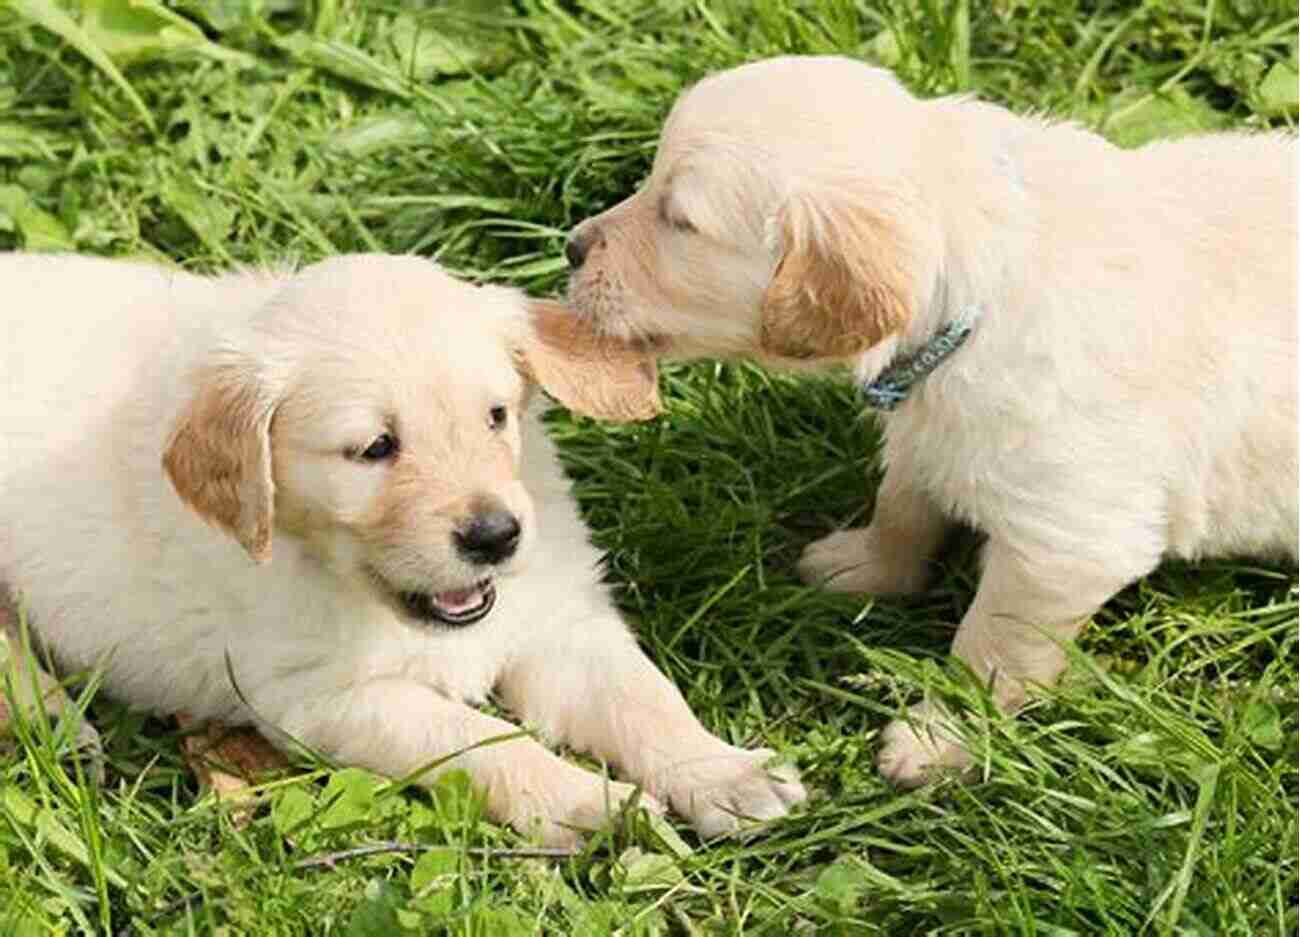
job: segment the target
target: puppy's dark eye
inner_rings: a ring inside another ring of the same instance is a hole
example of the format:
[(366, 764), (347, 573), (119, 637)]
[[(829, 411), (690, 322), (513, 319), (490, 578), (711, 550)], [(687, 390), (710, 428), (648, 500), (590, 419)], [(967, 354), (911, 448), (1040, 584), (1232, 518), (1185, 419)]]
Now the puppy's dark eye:
[(493, 406), (489, 411), (489, 416), (488, 423), (491, 430), (501, 430), (506, 426), (508, 418), (508, 409), (503, 405)]
[(367, 447), (359, 453), (359, 458), (365, 461), (379, 461), (389, 458), (397, 452), (398, 446), (397, 440), (391, 435), (386, 432), (379, 436)]

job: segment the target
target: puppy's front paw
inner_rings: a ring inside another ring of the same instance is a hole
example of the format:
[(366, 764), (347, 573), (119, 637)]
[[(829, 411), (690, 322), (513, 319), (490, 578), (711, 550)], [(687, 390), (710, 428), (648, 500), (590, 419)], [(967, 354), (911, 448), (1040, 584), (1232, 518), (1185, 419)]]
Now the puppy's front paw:
[(627, 807), (633, 804), (661, 816), (666, 810), (656, 799), (633, 785), (618, 782), (565, 764), (565, 770), (545, 779), (543, 784), (520, 792), (519, 803), (508, 818), (511, 825), (523, 834), (540, 840), (543, 845), (553, 847), (579, 847), (590, 834), (608, 827), (619, 818)]
[(807, 795), (795, 767), (774, 763), (775, 753), (768, 749), (746, 750), (723, 744), (715, 751), (674, 763), (669, 770), (673, 773), (659, 789), (665, 791), (674, 810), (689, 821), (702, 837), (711, 838), (736, 832), (748, 824), (775, 819), (786, 815), (793, 806), (805, 800)]
[(973, 759), (968, 751), (962, 746), (950, 716), (937, 706), (921, 704), (912, 708), (909, 720), (897, 719), (887, 725), (881, 735), (882, 747), (877, 759), (877, 766), (882, 775), (899, 787), (912, 788), (946, 774), (963, 774), (971, 767)]
[(801, 579), (808, 584), (821, 586), (829, 591), (883, 595), (913, 594), (923, 590), (927, 580), (927, 566), (925, 558), (905, 550), (894, 552), (882, 550), (874, 544), (866, 528), (853, 528), (836, 532), (812, 543), (804, 550), (797, 567)]

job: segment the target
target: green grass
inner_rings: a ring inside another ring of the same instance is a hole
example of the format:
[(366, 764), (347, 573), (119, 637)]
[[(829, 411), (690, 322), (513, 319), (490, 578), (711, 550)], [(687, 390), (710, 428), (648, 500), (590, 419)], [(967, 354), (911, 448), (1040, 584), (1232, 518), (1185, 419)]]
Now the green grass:
[[(878, 730), (925, 691), (984, 709), (942, 656), (974, 587), (974, 538), (958, 537), (931, 592), (911, 602), (882, 602), (818, 593), (795, 582), (791, 563), (808, 540), (863, 513), (878, 438), (847, 387), (706, 364), (665, 369), (666, 417), (650, 425), (604, 426), (556, 413), (551, 420), (622, 602), (652, 657), (676, 679), (708, 727), (735, 742), (770, 744), (794, 758), (817, 795), (804, 812), (747, 843), (677, 843), (643, 827), (598, 840), (575, 860), (482, 852), (524, 844), (485, 821), (454, 778), (431, 796), (393, 790), (362, 774), (321, 770), (269, 786), (266, 808), (243, 830), (197, 791), (180, 764), (175, 731), (97, 696), (89, 709), (107, 744), (107, 777), (93, 784), (47, 724), (22, 724), (13, 753), (0, 755), (0, 934), (683, 934), (1291, 935), (1297, 932), (1297, 608), (1295, 572), (1228, 563), (1165, 567), (1110, 602), (1084, 637), (1069, 679), (1014, 721), (995, 719), (971, 739), (983, 768), (980, 782), (896, 793), (872, 772)], [(709, 71), (773, 53), (838, 51), (887, 63), (922, 93), (973, 90), (1016, 109), (1074, 116), (1129, 144), (1186, 130), (1292, 125), (1295, 117), (1296, 8), (1283, 2), (889, 2), (725, 3), (631, 0), (398, 3), (179, 0), (180, 24), (125, 0), (101, 0), (80, 27), (49, 0), (0, 2), (0, 246), (157, 256), (201, 270), (364, 248), (430, 254), (458, 272), (547, 292), (560, 288), (562, 235), (571, 223), (627, 194), (648, 168), (658, 124), (683, 85)], [(428, 848), (309, 864), (311, 857), (392, 839)]]

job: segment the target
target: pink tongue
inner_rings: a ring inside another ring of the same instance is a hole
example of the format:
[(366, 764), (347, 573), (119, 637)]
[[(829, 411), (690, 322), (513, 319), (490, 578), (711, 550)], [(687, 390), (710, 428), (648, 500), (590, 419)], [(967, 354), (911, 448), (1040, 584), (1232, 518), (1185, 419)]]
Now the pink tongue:
[(433, 597), (438, 606), (447, 612), (455, 614), (475, 609), (483, 603), (483, 592), (480, 587), (475, 586), (467, 589), (453, 590), (435, 593)]

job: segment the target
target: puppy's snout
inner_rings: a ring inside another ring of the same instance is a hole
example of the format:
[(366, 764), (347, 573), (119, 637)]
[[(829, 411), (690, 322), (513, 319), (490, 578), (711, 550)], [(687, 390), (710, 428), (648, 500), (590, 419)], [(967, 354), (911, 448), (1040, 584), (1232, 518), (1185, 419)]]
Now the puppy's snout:
[(589, 224), (582, 224), (573, 230), (566, 241), (565, 250), (565, 255), (571, 268), (576, 271), (583, 265), (592, 247), (603, 240), (603, 236), (595, 225)]
[(518, 546), (521, 534), (521, 527), (515, 515), (503, 509), (487, 509), (477, 513), (453, 535), (458, 550), (465, 559), (473, 563), (495, 564), (503, 562), (514, 554)]

